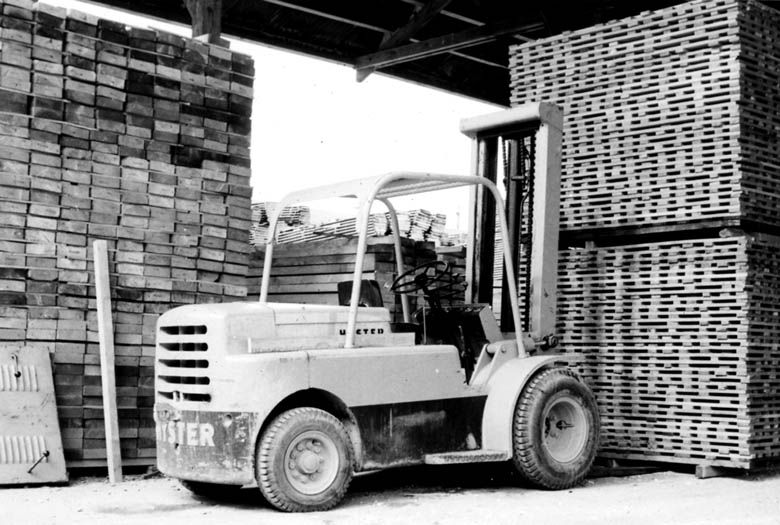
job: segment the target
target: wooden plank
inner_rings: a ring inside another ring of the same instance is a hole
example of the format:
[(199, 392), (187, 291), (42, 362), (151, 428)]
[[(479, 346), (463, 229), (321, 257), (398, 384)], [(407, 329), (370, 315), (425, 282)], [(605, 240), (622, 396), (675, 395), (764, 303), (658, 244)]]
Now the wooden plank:
[(106, 241), (98, 240), (93, 243), (99, 340), (100, 345), (102, 392), (109, 480), (113, 483), (122, 482), (122, 462), (119, 435), (116, 390), (114, 350), (114, 338), (109, 277), (108, 254)]
[(704, 465), (696, 465), (695, 474), (697, 479), (707, 479), (715, 477), (721, 477), (729, 475), (729, 470), (725, 468), (711, 465)]

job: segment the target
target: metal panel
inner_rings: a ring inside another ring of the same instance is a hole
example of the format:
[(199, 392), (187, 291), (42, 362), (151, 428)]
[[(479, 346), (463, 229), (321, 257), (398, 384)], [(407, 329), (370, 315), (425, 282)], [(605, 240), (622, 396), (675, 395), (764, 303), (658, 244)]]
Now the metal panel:
[(0, 349), (0, 484), (29, 484), (67, 481), (60, 431), (57, 416), (51, 367), (48, 351), (44, 349), (5, 346)]

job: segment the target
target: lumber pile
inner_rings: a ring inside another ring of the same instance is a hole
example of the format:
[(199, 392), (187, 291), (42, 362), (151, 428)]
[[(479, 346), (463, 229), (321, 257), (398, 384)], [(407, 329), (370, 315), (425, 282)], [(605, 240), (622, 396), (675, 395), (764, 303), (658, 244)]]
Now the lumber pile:
[[(285, 209), (280, 216), (280, 223), (277, 227), (278, 231), (277, 242), (282, 244), (291, 243), (300, 243), (332, 239), (358, 237), (357, 221), (354, 217), (315, 224), (310, 223), (310, 210), (304, 206), (293, 206)], [(418, 210), (400, 211), (397, 214), (401, 236), (418, 241), (441, 241), (445, 236), (446, 214), (435, 214), (423, 209)], [(258, 203), (253, 206), (251, 243), (255, 246), (261, 246), (267, 242), (270, 214), (277, 203)], [(381, 237), (391, 234), (392, 230), (389, 212), (370, 215), (368, 223), (368, 236)]]
[(602, 419), (601, 454), (612, 457), (749, 468), (780, 457), (780, 285), (778, 270), (778, 238), (758, 232), (777, 232), (780, 225), (777, 131), (780, 127), (778, 64), (780, 57), (780, 14), (751, 0), (697, 0), (684, 4), (511, 48), (512, 104), (538, 99), (559, 103), (565, 110), (561, 212), (562, 239), (574, 247), (561, 251), (559, 265), (558, 333), (564, 351), (584, 356), (581, 371), (598, 398)]
[(245, 296), (250, 218), (249, 139), (253, 70), (251, 58), (219, 47), (157, 31), (127, 27), (120, 23), (25, 0), (2, 0), (0, 23), (0, 345), (44, 347), (54, 354), (56, 400), (69, 465), (106, 464), (91, 242), (100, 238), (108, 241), (115, 329), (116, 372), (122, 454), (126, 463), (154, 463), (153, 380), (155, 324), (158, 314), (180, 304), (222, 301)]
[[(266, 245), (267, 239), (270, 216), (277, 207), (277, 203), (267, 202), (259, 202), (251, 205), (252, 213), (251, 220), (250, 243), (254, 246)], [(308, 207), (304, 206), (291, 206), (284, 209), (280, 215), (280, 223), (278, 227), (280, 231), (302, 226), (308, 223), (310, 219), (310, 211)]]
[[(355, 256), (357, 248), (357, 239), (347, 238), (301, 244), (284, 244), (275, 246), (268, 298), (269, 302), (281, 302), (311, 304), (338, 304), (337, 286), (339, 282), (352, 280), (355, 267)], [(402, 321), (401, 300), (388, 290), (397, 275), (392, 237), (373, 237), (369, 239), (363, 269), (363, 278), (376, 280), (380, 285), (384, 304), (390, 311), (396, 321)], [(461, 247), (435, 250), (432, 243), (402, 239), (402, 247), (404, 254), (404, 265), (408, 269), (431, 260), (441, 259), (449, 263), (455, 272), (463, 274), (465, 267), (465, 249)], [(250, 299), (259, 297), (265, 248), (257, 248), (250, 262), (248, 291)], [(409, 301), (413, 312), (419, 302), (415, 298)]]
[(742, 235), (734, 238), (700, 239), (610, 247), (578, 248), (562, 251), (559, 275), (558, 330), (563, 348), (585, 356), (579, 369), (596, 393), (602, 417), (601, 453), (612, 456), (749, 468), (761, 460), (780, 454), (780, 353), (776, 349), (780, 328), (776, 320), (780, 309), (780, 295), (770, 293), (779, 285), (778, 238), (756, 239)]
[(510, 52), (512, 105), (535, 100), (545, 100), (559, 104), (565, 111), (562, 177), (561, 230), (678, 223), (704, 219), (742, 218), (780, 224), (780, 208), (760, 211), (744, 207), (750, 193), (760, 193), (764, 184), (751, 173), (739, 170), (743, 152), (739, 140), (742, 115), (740, 105), (751, 101), (741, 89), (740, 65), (746, 61), (741, 53), (749, 28), (742, 23), (743, 15), (760, 7), (740, 0), (700, 0), (513, 47)]

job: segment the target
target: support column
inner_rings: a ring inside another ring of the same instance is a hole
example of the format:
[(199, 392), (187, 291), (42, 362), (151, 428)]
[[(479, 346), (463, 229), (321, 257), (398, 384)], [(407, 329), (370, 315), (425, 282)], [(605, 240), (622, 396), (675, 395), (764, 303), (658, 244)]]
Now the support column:
[(192, 20), (192, 37), (204, 40), (209, 43), (228, 47), (227, 41), (221, 38), (223, 2), (223, 0), (183, 0)]

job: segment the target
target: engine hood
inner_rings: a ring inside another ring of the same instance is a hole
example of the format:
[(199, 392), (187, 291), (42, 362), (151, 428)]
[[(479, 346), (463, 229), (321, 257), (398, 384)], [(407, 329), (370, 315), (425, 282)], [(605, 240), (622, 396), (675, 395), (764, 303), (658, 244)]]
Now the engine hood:
[[(162, 315), (158, 322), (158, 333), (172, 326), (205, 326), (212, 341), (217, 342), (213, 338), (224, 341), (228, 353), (249, 353), (326, 348), (337, 348), (345, 344), (349, 310), (348, 306), (273, 303), (234, 302), (214, 304), (192, 305), (178, 307)], [(356, 328), (356, 342), (359, 346), (377, 344), (390, 335), (390, 314), (386, 308), (362, 307), (358, 309)]]

